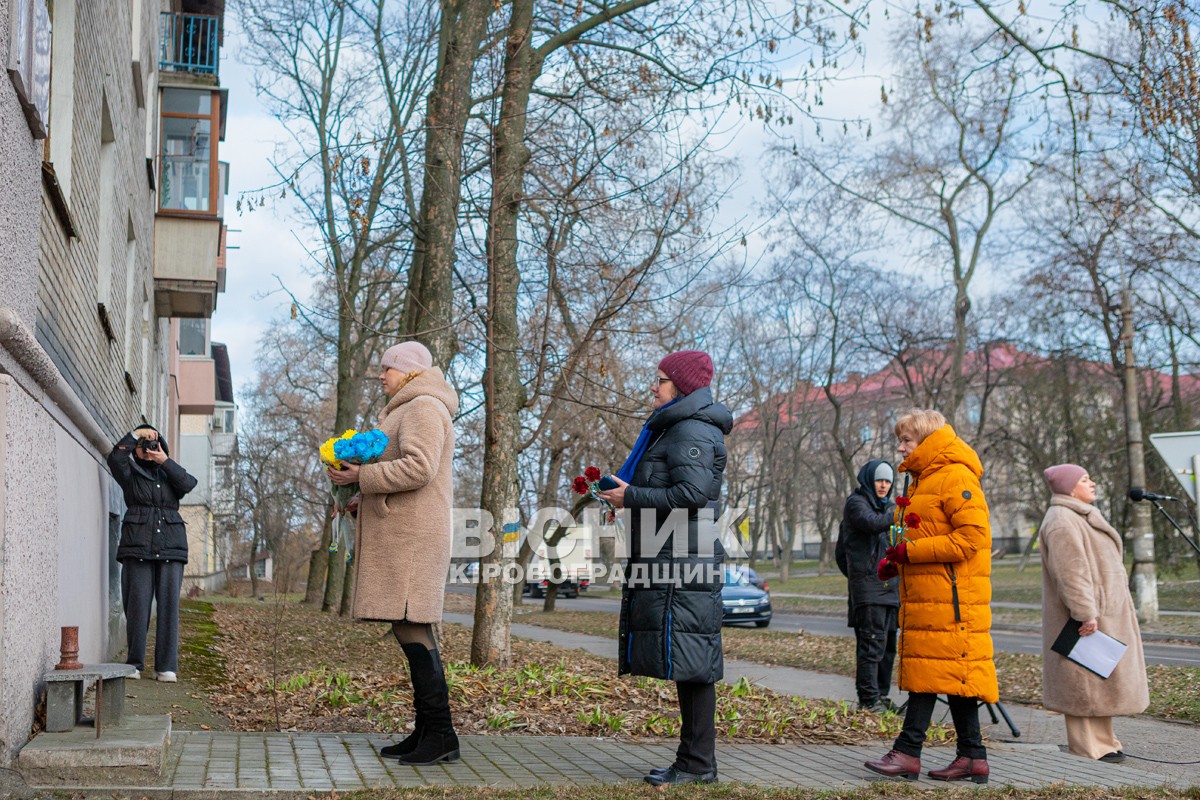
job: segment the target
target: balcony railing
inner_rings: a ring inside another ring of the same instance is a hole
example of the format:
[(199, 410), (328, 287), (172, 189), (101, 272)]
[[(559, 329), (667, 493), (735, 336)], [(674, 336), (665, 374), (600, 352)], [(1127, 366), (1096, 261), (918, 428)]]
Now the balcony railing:
[(219, 63), (220, 20), (218, 16), (162, 12), (160, 16), (161, 38), (160, 69), (167, 72), (179, 72), (217, 76)]

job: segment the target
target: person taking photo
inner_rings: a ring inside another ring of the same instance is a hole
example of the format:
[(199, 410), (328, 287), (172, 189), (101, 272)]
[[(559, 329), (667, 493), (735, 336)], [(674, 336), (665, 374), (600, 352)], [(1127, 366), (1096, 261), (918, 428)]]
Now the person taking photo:
[(169, 447), (156, 428), (140, 424), (114, 445), (107, 459), (110, 471), (123, 492), (126, 506), (116, 558), (122, 566), (121, 577), (122, 598), (127, 630), (127, 663), (136, 667), (133, 679), (139, 679), (145, 666), (145, 650), (152, 605), (156, 608), (154, 678), (164, 682), (176, 682), (178, 670), (179, 604), (184, 568), (188, 559), (188, 545), (185, 522), (179, 512), (180, 500), (197, 485), (197, 480), (169, 456)]

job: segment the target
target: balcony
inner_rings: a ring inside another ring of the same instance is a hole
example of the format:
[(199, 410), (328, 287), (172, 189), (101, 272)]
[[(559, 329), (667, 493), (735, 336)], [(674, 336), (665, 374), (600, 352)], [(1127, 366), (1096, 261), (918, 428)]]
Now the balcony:
[(219, 268), (219, 262), (222, 221), (216, 217), (178, 217), (159, 214), (155, 220), (154, 247), (154, 282), (155, 308), (157, 317), (210, 318), (214, 310), (222, 277)]
[(160, 72), (212, 77), (214, 82), (219, 78), (219, 49), (221, 38), (220, 17), (211, 15), (162, 12), (160, 16)]

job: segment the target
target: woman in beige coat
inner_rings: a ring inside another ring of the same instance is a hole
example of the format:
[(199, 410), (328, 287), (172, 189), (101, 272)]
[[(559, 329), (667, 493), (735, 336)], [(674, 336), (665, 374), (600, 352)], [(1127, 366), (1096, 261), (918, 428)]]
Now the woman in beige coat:
[(357, 573), (351, 613), (356, 620), (388, 621), (409, 663), (414, 695), (415, 724), (413, 733), (401, 742), (382, 748), (381, 755), (415, 765), (457, 760), (460, 751), (451, 718), (446, 681), (432, 626), (441, 622), (446, 578), (450, 561), (453, 499), (452, 460), (454, 449), (453, 415), (458, 407), (457, 394), (433, 364), (430, 352), (420, 343), (406, 342), (386, 350), (379, 379), (389, 399), (379, 428), (390, 438), (379, 462), (359, 466), (350, 464), (328, 473), (336, 484), (359, 483)]
[[(1117, 764), (1126, 758), (1113, 731), (1112, 717), (1141, 713), (1150, 703), (1142, 644), (1122, 558), (1122, 538), (1095, 507), (1096, 485), (1081, 466), (1066, 463), (1045, 469), (1044, 475), (1054, 495), (1039, 530), (1043, 570), (1043, 702), (1046, 708), (1064, 714), (1070, 753)], [(1050, 649), (1069, 619), (1079, 623), (1080, 636), (1089, 636), (1099, 630), (1128, 645), (1126, 653), (1106, 680)]]

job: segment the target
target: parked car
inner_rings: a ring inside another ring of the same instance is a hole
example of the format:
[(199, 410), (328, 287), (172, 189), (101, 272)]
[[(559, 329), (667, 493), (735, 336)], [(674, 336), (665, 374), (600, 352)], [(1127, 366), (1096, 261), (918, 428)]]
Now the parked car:
[[(558, 596), (566, 598), (573, 597), (578, 597), (581, 591), (586, 591), (588, 581), (586, 579), (580, 582), (565, 579), (558, 583)], [(522, 593), (529, 594), (531, 598), (540, 598), (545, 596), (548, 590), (549, 580), (526, 580)]]
[(752, 584), (746, 568), (742, 567), (730, 567), (725, 570), (722, 590), (723, 624), (752, 623), (761, 628), (769, 626), (772, 616), (772, 611), (769, 593)]

